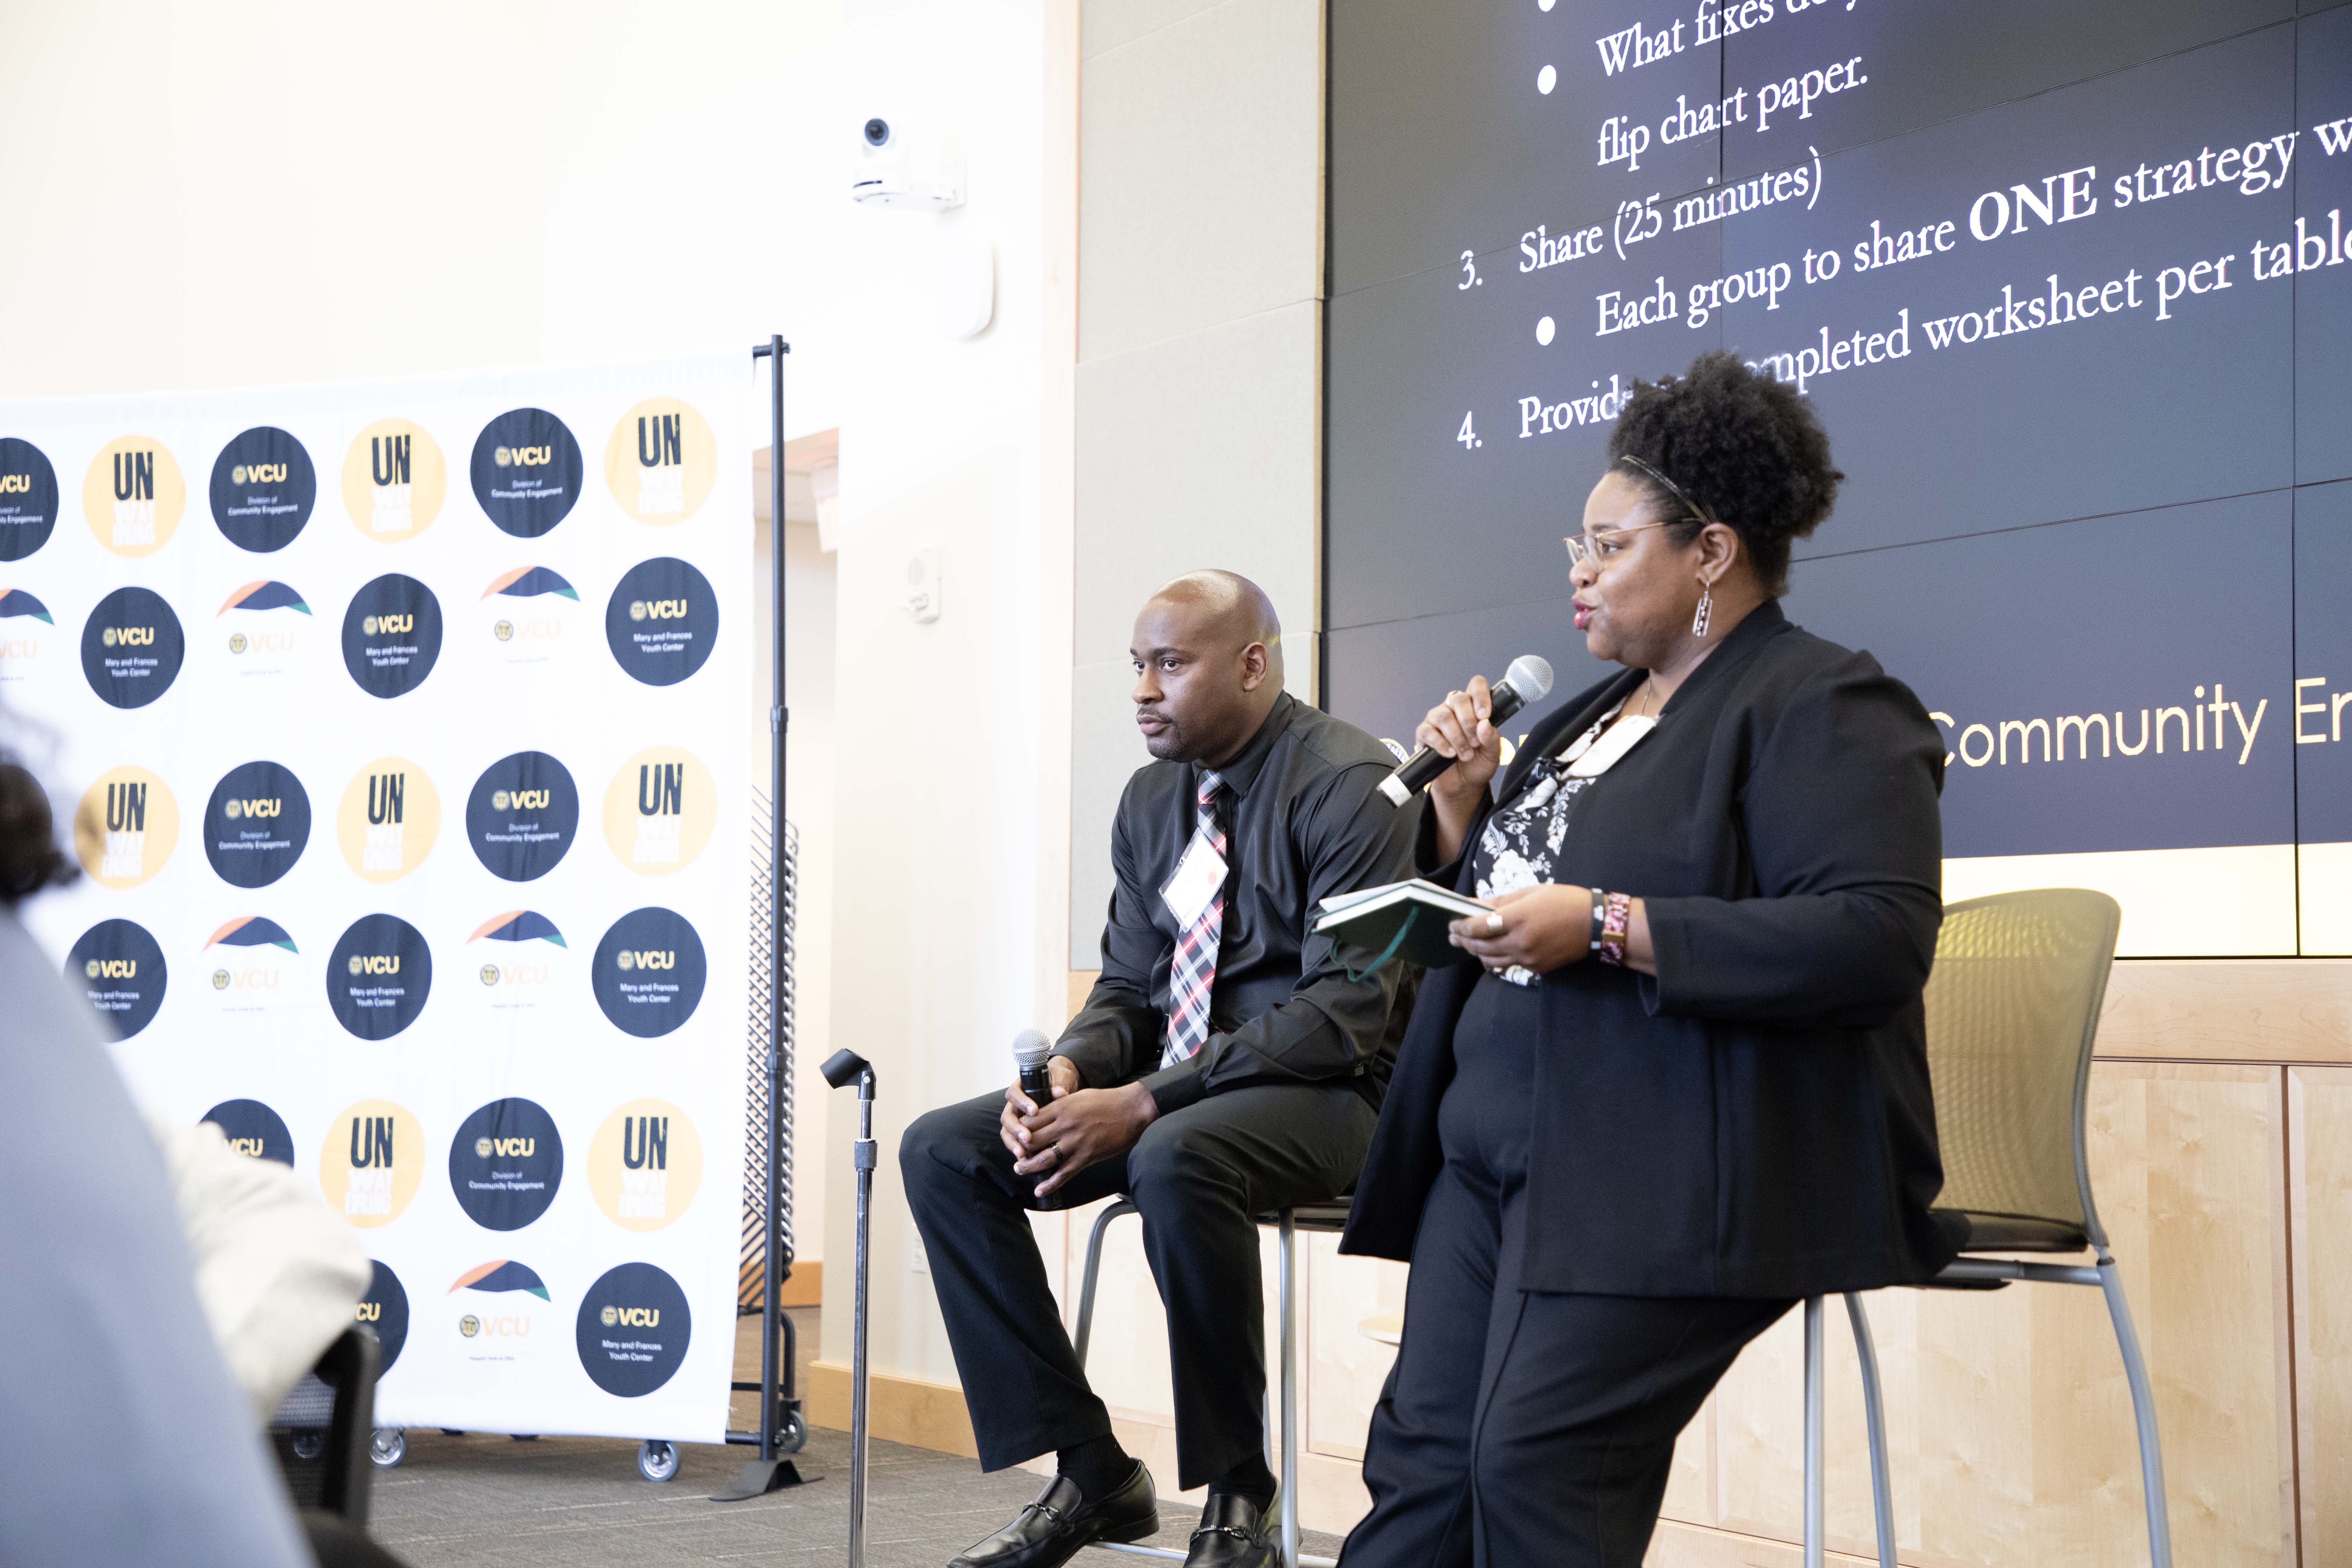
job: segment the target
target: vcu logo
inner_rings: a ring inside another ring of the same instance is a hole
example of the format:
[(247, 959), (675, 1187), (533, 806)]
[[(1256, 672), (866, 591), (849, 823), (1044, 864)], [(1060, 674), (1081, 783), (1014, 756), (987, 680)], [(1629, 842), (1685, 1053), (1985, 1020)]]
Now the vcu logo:
[(238, 799), (233, 798), (225, 803), (224, 813), (227, 818), (236, 819), (241, 816), (248, 818), (269, 817), (273, 818), (281, 815), (282, 802), (278, 799)]
[(659, 1325), (660, 1309), (627, 1308), (607, 1305), (600, 1312), (600, 1321), (608, 1328), (618, 1327), (651, 1328)]
[(155, 629), (152, 626), (141, 626), (106, 627), (101, 630), (101, 643), (107, 647), (152, 646), (155, 641)]
[(231, 1138), (225, 1141), (234, 1152), (258, 1159), (264, 1155), (264, 1140), (257, 1138)]
[(156, 454), (152, 450), (118, 452), (112, 455), (113, 543), (116, 548), (153, 545), (156, 486)]
[(535, 1152), (535, 1137), (490, 1138), (486, 1136), (478, 1139), (474, 1146), (477, 1156), (485, 1159), (497, 1158), (516, 1159), (530, 1157)]
[(354, 1116), (352, 1120), (349, 1157), (351, 1173), (343, 1202), (346, 1217), (392, 1215), (394, 1164), (394, 1119), (388, 1116)]
[(686, 599), (632, 600), (629, 611), (631, 618), (635, 621), (685, 618), (689, 613), (690, 605)]
[(546, 788), (530, 790), (494, 791), (491, 803), (494, 810), (530, 811), (547, 809), (551, 800), (551, 791)]
[(374, 1323), (381, 1321), (382, 1310), (382, 1303), (363, 1300), (355, 1305), (355, 1321), (363, 1323)]
[(230, 479), (233, 484), (243, 485), (283, 484), (288, 478), (289, 465), (283, 462), (270, 464), (240, 465), (232, 468)]
[(0, 474), (0, 494), (28, 494), (32, 489), (32, 475), (26, 473)]
[(117, 959), (104, 960), (93, 959), (86, 962), (84, 966), (86, 976), (95, 980), (125, 980), (134, 978), (137, 973), (137, 961), (133, 959)]
[(399, 973), (402, 960), (398, 954), (355, 954), (349, 958), (347, 965), (349, 973), (354, 976), (395, 974)]
[(497, 466), (503, 468), (513, 466), (545, 466), (553, 461), (553, 448), (551, 444), (527, 447), (501, 447), (494, 449), (493, 459)]
[(409, 532), (414, 524), (412, 503), (412, 435), (401, 434), (370, 437), (370, 476), (373, 490), (370, 527), (374, 533)]
[(144, 874), (144, 843), (147, 820), (148, 784), (139, 782), (110, 783), (106, 786), (105, 833), (100, 877), (137, 879)]
[(676, 963), (675, 951), (663, 950), (623, 950), (616, 956), (616, 964), (622, 971), (639, 970), (674, 970)]
[(362, 618), (362, 632), (368, 636), (406, 636), (414, 631), (415, 621), (414, 613), (409, 614), (372, 616)]

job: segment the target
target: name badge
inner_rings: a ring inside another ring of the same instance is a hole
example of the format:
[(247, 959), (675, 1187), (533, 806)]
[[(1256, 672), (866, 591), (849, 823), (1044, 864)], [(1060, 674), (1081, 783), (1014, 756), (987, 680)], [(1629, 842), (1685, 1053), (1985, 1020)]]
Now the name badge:
[(1179, 931), (1188, 930), (1202, 915), (1224, 885), (1228, 863), (1206, 840), (1196, 833), (1171, 879), (1162, 888), (1161, 898), (1178, 922)]

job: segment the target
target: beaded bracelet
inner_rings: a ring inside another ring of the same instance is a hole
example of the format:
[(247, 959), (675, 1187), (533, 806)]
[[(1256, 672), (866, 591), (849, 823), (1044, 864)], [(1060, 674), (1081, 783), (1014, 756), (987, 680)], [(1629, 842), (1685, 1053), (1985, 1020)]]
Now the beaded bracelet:
[(1612, 892), (1605, 895), (1602, 933), (1600, 947), (1601, 961), (1605, 963), (1621, 966), (1626, 962), (1626, 943), (1630, 916), (1631, 896), (1621, 892)]

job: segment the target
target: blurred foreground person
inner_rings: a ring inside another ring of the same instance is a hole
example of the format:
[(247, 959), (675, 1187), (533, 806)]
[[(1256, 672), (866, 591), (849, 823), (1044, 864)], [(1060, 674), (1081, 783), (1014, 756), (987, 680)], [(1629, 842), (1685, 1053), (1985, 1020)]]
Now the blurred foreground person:
[(1279, 625), (1263, 591), (1228, 572), (1180, 577), (1148, 602), (1134, 625), (1135, 720), (1154, 759), (1129, 781), (1112, 828), (1115, 881), (1098, 983), (1054, 1049), (1049, 1101), (1036, 1105), (1018, 1087), (928, 1113), (907, 1130), (900, 1163), (987, 1470), (1055, 1452), (1058, 1475), (1008, 1526), (955, 1558), (950, 1568), (1051, 1568), (1094, 1541), (1135, 1542), (1157, 1531), (1153, 1478), (1120, 1447), (1066, 1333), (1025, 1211), (1128, 1194), (1139, 1207), (1145, 1248), (1168, 1313), (1181, 1487), (1210, 1489), (1188, 1560), (1192, 1568), (1255, 1568), (1271, 1563), (1276, 1483), (1265, 1461), (1264, 1347), (1257, 1213), (1346, 1193), (1363, 1160), (1410, 996), (1401, 970), (1352, 978), (1327, 940), (1307, 931), (1318, 900), (1404, 877), (1414, 819), (1377, 793), (1394, 760), (1376, 740), (1284, 692)]
[(1928, 1213), (1943, 1182), (1926, 1058), (1922, 996), (1941, 921), (1939, 793), (1945, 744), (1916, 697), (1871, 659), (1798, 628), (1780, 609), (1791, 544), (1828, 516), (1841, 476), (1808, 404), (1718, 353), (1674, 381), (1636, 386), (1570, 546), (1575, 623), (1594, 656), (1626, 667), (1538, 722), (1503, 776), (1486, 685), (1477, 678), (1427, 714), (1417, 739), (1455, 762), (1432, 786), (1416, 856), (1424, 875), (1493, 904), (1450, 928), (1465, 962), (1430, 973), (1412, 1022), (1340, 1250), (1412, 1262), (1402, 1346), (1370, 1427), (1363, 1472), (1374, 1504), (1344, 1549), (1346, 1568), (1634, 1568), (1653, 1533), (1677, 1436), (1742, 1348), (1802, 1297), (1927, 1281), (1955, 1252)]

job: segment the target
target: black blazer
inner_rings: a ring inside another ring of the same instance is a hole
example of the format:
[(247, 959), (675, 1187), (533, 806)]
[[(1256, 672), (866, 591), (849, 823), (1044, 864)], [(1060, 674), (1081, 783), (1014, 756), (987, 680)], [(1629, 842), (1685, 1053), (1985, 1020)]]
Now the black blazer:
[[(1558, 865), (1566, 879), (1643, 897), (1656, 952), (1657, 976), (1582, 961), (1542, 976), (1523, 1279), (1528, 1289), (1652, 1296), (1794, 1297), (1925, 1280), (1954, 1255), (1956, 1242), (1928, 1215), (1943, 1181), (1925, 1051), (1922, 996), (1941, 919), (1939, 790), (1946, 746), (1917, 698), (1870, 658), (1809, 635), (1769, 601), (1748, 616), (1675, 692), (1645, 738), (1580, 804)], [(1481, 970), (1469, 961), (1428, 973), (1407, 1032), (1340, 1250), (1409, 1260), (1425, 1199), (1443, 1163), (1437, 1110), (1454, 1071), (1452, 1032)], [(1488, 813), (1525, 786), (1535, 760), (1586, 728), (1643, 678), (1629, 670), (1577, 695), (1535, 727), (1449, 867), (1433, 868), (1433, 812), (1419, 849), (1426, 875), (1469, 890), (1472, 853)]]

